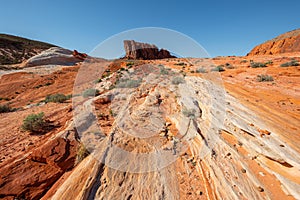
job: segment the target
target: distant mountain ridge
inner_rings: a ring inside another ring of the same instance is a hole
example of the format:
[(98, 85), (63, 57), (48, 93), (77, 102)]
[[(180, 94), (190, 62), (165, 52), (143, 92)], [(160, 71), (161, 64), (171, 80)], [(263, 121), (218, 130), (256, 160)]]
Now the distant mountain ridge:
[(16, 36), (5, 34), (0, 34), (0, 65), (16, 64), (20, 63), (25, 60), (42, 52), (43, 51), (52, 47), (56, 47), (56, 45), (46, 43), (38, 41), (28, 39)]
[(280, 35), (259, 45), (255, 47), (247, 54), (248, 56), (261, 55), (272, 55), (276, 54), (285, 53), (300, 52), (300, 29), (295, 29), (297, 30), (290, 31)]

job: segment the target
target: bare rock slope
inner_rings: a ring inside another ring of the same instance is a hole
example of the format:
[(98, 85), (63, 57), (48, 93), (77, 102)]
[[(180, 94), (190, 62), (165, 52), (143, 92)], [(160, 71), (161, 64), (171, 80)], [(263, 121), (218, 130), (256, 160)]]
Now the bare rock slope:
[(259, 55), (270, 55), (284, 53), (300, 52), (300, 29), (297, 29), (283, 34), (275, 38), (257, 46), (253, 49), (251, 51), (248, 55), (250, 56)]
[(0, 65), (13, 64), (17, 64), (29, 58), (42, 52), (42, 51), (52, 47), (54, 47), (54, 45), (32, 40), (27, 39), (15, 36), (4, 34), (0, 34)]
[[(146, 64), (133, 67), (127, 72), (112, 74), (96, 85), (102, 95), (88, 99), (80, 106), (74, 109), (80, 111), (81, 115), (79, 120), (81, 135), (81, 140), (93, 153), (80, 163), (52, 197), (52, 199), (224, 199), (300, 199), (299, 183), (300, 173), (299, 153), (285, 141), (281, 138), (282, 130), (274, 129), (280, 116), (274, 116), (273, 124), (267, 126), (260, 117), (222, 89), (220, 82), (209, 80), (218, 76), (215, 72), (211, 76), (204, 78), (193, 76), (181, 77), (168, 70)], [(138, 84), (123, 86), (131, 80), (140, 80), (141, 73), (144, 77)], [(88, 111), (95, 104), (95, 117), (91, 116)], [(93, 120), (97, 121), (100, 127), (100, 132), (96, 131)], [(105, 88), (115, 84), (114, 88), (107, 91)], [(116, 75), (120, 81), (115, 82)]]
[[(0, 77), (1, 106), (7, 104), (15, 109), (7, 113), (1, 113), (0, 130), (0, 198), (8, 200), (15, 199), (150, 199), (258, 199), (300, 199), (300, 167), (299, 128), (300, 118), (299, 69), (295, 66), (280, 68), (280, 64), (290, 60), (279, 55), (255, 57), (255, 61), (263, 62), (272, 61), (266, 68), (249, 68), (248, 57), (222, 57), (214, 59), (184, 59), (180, 58), (163, 60), (118, 60), (114, 62), (97, 59), (93, 62), (82, 63), (73, 67), (58, 68), (55, 72), (48, 71), (42, 74), (37, 71), (28, 71), (6, 74)], [(51, 129), (42, 134), (31, 134), (21, 129), (23, 119), (30, 114), (45, 112), (45, 118), (51, 125)], [(62, 103), (41, 103), (48, 94), (73, 94), (73, 98)], [(258, 82), (256, 76), (265, 73), (274, 76), (274, 82)], [(218, 66), (223, 65), (225, 70), (220, 73), (215, 71), (213, 62)], [(85, 55), (68, 51), (68, 55), (85, 57)], [(300, 55), (293, 54), (293, 59), (300, 60)], [(96, 96), (91, 88), (98, 89)]]

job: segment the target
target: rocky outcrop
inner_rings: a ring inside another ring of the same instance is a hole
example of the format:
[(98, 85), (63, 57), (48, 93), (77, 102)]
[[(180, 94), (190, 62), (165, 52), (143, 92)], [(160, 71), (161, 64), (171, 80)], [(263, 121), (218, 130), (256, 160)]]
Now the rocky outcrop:
[(133, 41), (135, 40), (124, 40), (124, 47), (126, 54), (125, 58), (130, 59), (150, 60), (155, 59), (173, 58), (175, 57), (171, 55), (170, 52), (164, 49), (160, 49), (160, 51), (155, 45), (151, 44), (144, 43)]
[(0, 65), (16, 64), (20, 63), (25, 60), (42, 52), (43, 51), (52, 47), (54, 47), (54, 45), (41, 42), (27, 39), (15, 36), (4, 34), (0, 34)]
[(275, 38), (257, 46), (249, 53), (247, 54), (248, 56), (261, 55), (271, 55), (283, 53), (300, 52), (300, 29), (296, 29), (298, 30), (291, 31), (281, 35)]
[(80, 53), (76, 51), (77, 50), (72, 51), (58, 47), (53, 47), (29, 59), (23, 63), (22, 63), (21, 67), (29, 67), (45, 65), (67, 65), (67, 66), (71, 65), (75, 65), (76, 63), (84, 61), (84, 60), (87, 56), (86, 54)]
[[(196, 76), (187, 76), (177, 85), (171, 84), (175, 75), (160, 77), (161, 69), (148, 65), (133, 66), (130, 72), (119, 75), (119, 80), (129, 81), (128, 76), (133, 80), (138, 80), (142, 73), (145, 77), (141, 84), (135, 87), (121, 88), (115, 87), (106, 93), (86, 101), (75, 109), (80, 111), (78, 116), (79, 128), (82, 132), (81, 141), (94, 151), (79, 164), (51, 198), (54, 199), (190, 199), (299, 199), (300, 156), (292, 147), (280, 139), (281, 131), (273, 129), (276, 119), (271, 126), (265, 125), (262, 119), (215, 83)], [(96, 119), (88, 116), (93, 100), (98, 118), (99, 132), (91, 122)], [(114, 78), (107, 78), (96, 86), (103, 91), (103, 86), (112, 82)], [(282, 118), (275, 115), (274, 118)]]
[(73, 51), (72, 55), (76, 58), (80, 59), (80, 60), (84, 61), (88, 56), (87, 54), (78, 52), (77, 50), (73, 50)]
[(75, 166), (76, 151), (78, 143), (74, 137), (74, 130), (66, 130), (63, 137), (58, 137), (51, 139), (43, 145), (35, 149), (29, 154), (18, 160), (1, 167), (0, 172), (1, 176), (0, 181), (1, 188), (0, 193), (0, 198), (34, 199), (39, 199), (51, 188), (53, 184), (57, 182), (60, 177), (69, 170), (70, 170)]

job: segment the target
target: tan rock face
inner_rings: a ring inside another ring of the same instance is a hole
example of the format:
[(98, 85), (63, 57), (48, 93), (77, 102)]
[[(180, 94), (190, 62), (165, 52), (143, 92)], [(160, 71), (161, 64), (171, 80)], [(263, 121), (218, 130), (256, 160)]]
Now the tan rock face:
[(248, 54), (249, 56), (260, 55), (271, 55), (283, 53), (300, 52), (300, 29), (298, 29), (281, 35), (271, 40), (257, 46)]
[(74, 167), (76, 155), (76, 151), (78, 144), (74, 137), (74, 130), (69, 130), (64, 133), (65, 137), (57, 137), (53, 139), (45, 140), (43, 144), (34, 149), (30, 152), (25, 152), (24, 150), (25, 155), (19, 159), (12, 162), (6, 163), (6, 165), (2, 166), (0, 170), (1, 177), (0, 182), (1, 187), (0, 194), (1, 197), (16, 197), (28, 199), (38, 199), (42, 197), (48, 189), (52, 187), (54, 183), (58, 181), (63, 174)]
[(173, 58), (175, 57), (171, 55), (170, 52), (164, 49), (159, 50), (155, 45), (151, 44), (144, 43), (133, 41), (135, 40), (125, 40), (124, 43), (124, 47), (126, 54), (125, 58), (130, 59), (138, 59), (145, 60), (160, 59), (169, 58)]

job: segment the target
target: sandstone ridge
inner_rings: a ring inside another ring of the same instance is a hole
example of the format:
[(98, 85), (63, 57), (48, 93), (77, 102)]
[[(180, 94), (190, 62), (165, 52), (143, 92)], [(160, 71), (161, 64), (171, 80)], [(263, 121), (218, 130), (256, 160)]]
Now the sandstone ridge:
[(282, 34), (275, 38), (257, 46), (252, 49), (250, 53), (246, 54), (249, 56), (260, 55), (272, 55), (276, 54), (285, 53), (300, 52), (300, 29), (298, 29)]

